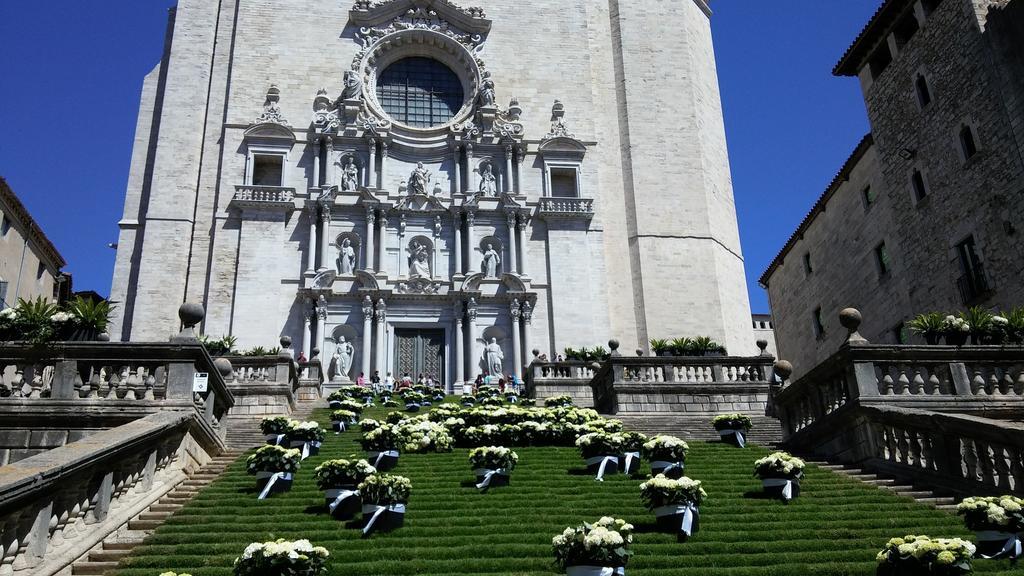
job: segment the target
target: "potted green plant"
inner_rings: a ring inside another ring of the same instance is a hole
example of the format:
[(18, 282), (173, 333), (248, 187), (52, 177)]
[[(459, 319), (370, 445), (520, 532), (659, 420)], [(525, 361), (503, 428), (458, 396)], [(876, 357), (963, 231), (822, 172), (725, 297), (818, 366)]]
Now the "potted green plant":
[(247, 546), (241, 556), (234, 561), (233, 576), (260, 576), (277, 575), (300, 576), (319, 576), (325, 573), (327, 569), (326, 563), (329, 553), (325, 548), (313, 545), (307, 540), (288, 541), (281, 539), (273, 542), (253, 543)]
[(300, 467), (301, 453), (298, 449), (290, 449), (274, 445), (268, 445), (260, 448), (246, 460), (247, 471), (256, 476), (257, 488), (260, 492), (259, 499), (264, 499), (272, 493), (281, 493), (290, 490), (293, 482), (294, 474)]
[(1014, 344), (1018, 345), (1024, 343), (1024, 306), (1020, 307), (1016, 307), (1009, 311), (1001, 314), (1008, 321), (1005, 328), (1006, 340), (1007, 344)]
[(693, 344), (691, 339), (685, 337), (672, 339), (669, 343), (669, 348), (672, 356), (689, 356), (693, 354)]
[(745, 447), (745, 435), (753, 426), (750, 417), (746, 415), (737, 413), (717, 415), (712, 421), (713, 426), (719, 434), (723, 442), (742, 448)]
[(970, 330), (971, 345), (978, 345), (983, 344), (985, 339), (990, 336), (994, 325), (993, 320), (993, 314), (981, 306), (976, 306), (970, 308), (960, 314), (960, 318), (967, 324)]
[(651, 339), (650, 342), (651, 350), (655, 356), (667, 356), (670, 349), (670, 345), (668, 339)]
[(650, 463), (652, 476), (664, 475), (669, 478), (677, 479), (683, 476), (686, 454), (688, 450), (688, 446), (686, 442), (674, 436), (659, 435), (652, 438), (642, 445), (642, 455)]
[(633, 526), (620, 519), (604, 517), (593, 523), (585, 523), (575, 527), (569, 527), (552, 539), (552, 544), (556, 565), (569, 576), (599, 576), (624, 573), (624, 569), (632, 553), (631, 548)]
[(606, 474), (617, 474), (620, 465), (618, 455), (621, 451), (621, 437), (614, 434), (599, 432), (593, 432), (579, 437), (576, 441), (576, 445), (585, 461), (588, 473), (595, 474), (595, 479), (601, 482)]
[(492, 447), (479, 447), (470, 451), (469, 456), (470, 465), (477, 479), (476, 488), (484, 492), (492, 487), (508, 486), (510, 479), (510, 475), (518, 462), (518, 455), (508, 448), (491, 446)]
[(787, 503), (800, 494), (800, 483), (805, 465), (804, 461), (785, 452), (776, 452), (754, 462), (755, 476), (761, 479), (766, 493), (771, 496), (778, 497)]
[(933, 538), (922, 536), (907, 535), (901, 538), (891, 538), (876, 558), (879, 565), (877, 573), (881, 576), (960, 576), (972, 572), (972, 560), (977, 548), (972, 543), (958, 538), (948, 539)]
[(397, 448), (402, 444), (403, 440), (396, 425), (392, 424), (387, 424), (365, 433), (360, 441), (363, 449), (368, 452), (368, 459), (379, 472), (388, 472), (397, 466), (400, 454)]
[(362, 509), (364, 521), (363, 535), (368, 535), (372, 530), (389, 531), (403, 526), (406, 507), (411, 492), (412, 484), (410, 480), (402, 476), (383, 474), (373, 474), (357, 486), (364, 503)]
[(960, 347), (966, 344), (971, 329), (967, 321), (960, 317), (948, 315), (944, 318), (942, 332), (947, 345)]
[(285, 439), (288, 431), (291, 425), (291, 420), (285, 417), (264, 418), (260, 424), (260, 428), (265, 437), (266, 443), (272, 445), (280, 445)]
[(357, 488), (359, 484), (377, 471), (365, 460), (356, 460), (336, 459), (327, 461), (316, 468), (314, 472), (314, 478), (320, 490), (325, 492), (325, 504), (333, 517), (340, 520), (350, 520), (361, 510), (361, 501)]
[(957, 507), (957, 514), (963, 516), (967, 528), (975, 532), (978, 543), (978, 554), (985, 559), (1006, 558), (1016, 561), (1021, 557), (1022, 546), (1021, 539), (1024, 532), (1024, 499), (1010, 495), (998, 497), (970, 497), (963, 500)]
[(41, 344), (53, 340), (55, 333), (52, 317), (60, 311), (57, 306), (39, 297), (33, 300), (19, 299), (11, 325), (12, 339), (18, 341), (23, 341), (35, 344)]
[(945, 317), (942, 313), (933, 312), (918, 315), (913, 319), (907, 325), (910, 330), (924, 338), (928, 345), (937, 345), (942, 337), (945, 327)]
[(637, 472), (640, 464), (642, 447), (648, 440), (645, 435), (637, 432), (629, 431), (616, 434), (619, 440), (620, 452), (618, 455), (621, 466), (622, 473), (631, 475)]
[(289, 428), (285, 433), (291, 448), (296, 448), (301, 450), (303, 460), (310, 456), (314, 456), (318, 455), (323, 442), (325, 438), (325, 433), (318, 422), (314, 421), (305, 421), (305, 422), (293, 420), (289, 422)]
[(678, 479), (671, 479), (661, 474), (640, 485), (641, 498), (645, 506), (655, 514), (659, 529), (677, 534), (679, 539), (684, 540), (696, 533), (699, 527), (699, 507), (707, 495), (700, 482), (684, 476)]
[(357, 423), (359, 415), (353, 411), (340, 409), (331, 411), (332, 430), (333, 429), (337, 435), (345, 431), (351, 426)]

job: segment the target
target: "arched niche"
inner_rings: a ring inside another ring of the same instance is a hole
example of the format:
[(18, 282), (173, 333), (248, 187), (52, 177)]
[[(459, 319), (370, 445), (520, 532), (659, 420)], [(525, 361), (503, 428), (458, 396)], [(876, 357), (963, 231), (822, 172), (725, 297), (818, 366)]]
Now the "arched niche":
[[(338, 255), (335, 261), (337, 272), (343, 276), (354, 276), (359, 267), (359, 256), (361, 253), (361, 237), (355, 232), (345, 232), (338, 235), (335, 241), (337, 249)], [(344, 266), (344, 259), (348, 252), (349, 260), (349, 266)]]
[[(333, 381), (350, 381), (355, 366), (355, 362), (360, 352), (358, 334), (352, 326), (346, 325), (338, 325), (332, 331), (330, 340), (327, 344), (328, 364), (327, 376)], [(347, 363), (347, 370), (344, 368)]]
[(354, 151), (343, 151), (334, 164), (335, 173), (334, 182), (338, 184), (338, 189), (344, 192), (353, 192), (357, 191), (365, 180), (365, 164), (361, 155)]
[(501, 349), (503, 358), (502, 363), (501, 377), (508, 373), (511, 366), (511, 355), (507, 348), (506, 344), (509, 340), (506, 330), (500, 326), (489, 326), (481, 332), (482, 337), (478, 343), (480, 352), (476, 365), (480, 373), (486, 376), (489, 374), (488, 357), (488, 346), (492, 345), (492, 339)]
[(478, 161), (475, 170), (477, 173), (478, 189), (474, 191), (479, 193), (486, 197), (496, 197), (500, 195), (499, 176), (499, 164), (495, 162), (493, 158), (485, 157)]
[(415, 277), (432, 278), (435, 269), (434, 254), (434, 244), (432, 239), (422, 235), (418, 235), (410, 239), (406, 248), (407, 254), (408, 275), (410, 278)]
[(478, 247), (480, 256), (480, 269), (486, 278), (500, 278), (506, 269), (504, 253), (504, 246), (501, 240), (495, 236), (486, 236), (481, 239)]

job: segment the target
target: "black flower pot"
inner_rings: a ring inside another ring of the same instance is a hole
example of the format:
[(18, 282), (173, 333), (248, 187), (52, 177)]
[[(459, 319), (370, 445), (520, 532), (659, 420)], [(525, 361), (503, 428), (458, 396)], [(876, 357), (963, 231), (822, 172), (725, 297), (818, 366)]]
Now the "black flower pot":
[(683, 529), (684, 522), (689, 504), (681, 504), (679, 505), (666, 506), (654, 510), (656, 518), (656, 523), (660, 532), (676, 534), (678, 539), (683, 541), (691, 537), (697, 533), (699, 529), (699, 513), (695, 508), (690, 511), (691, 521), (688, 535)]
[(926, 342), (926, 344), (934, 346), (939, 344), (941, 338), (941, 334), (924, 334), (924, 338)]
[(964, 333), (946, 333), (945, 336), (945, 341), (947, 345), (960, 347), (965, 345), (967, 341), (968, 335)]
[(383, 505), (368, 503), (362, 506), (362, 512), (364, 524), (364, 535), (374, 532), (389, 532), (404, 526), (405, 509), (405, 505), (392, 505), (386, 506), (383, 512), (379, 514), (371, 527), (370, 522)]
[(651, 474), (656, 477), (660, 474), (664, 474), (668, 478), (677, 480), (683, 477), (684, 473), (684, 463), (680, 462), (662, 461), (656, 460), (651, 462)]
[(625, 453), (618, 455), (619, 461), (619, 468), (623, 474), (631, 475), (636, 473), (639, 469), (641, 461), (640, 454), (637, 452), (631, 452), (627, 454)]
[(398, 465), (399, 454), (396, 450), (382, 452), (376, 451), (368, 452), (367, 461), (376, 468), (377, 471), (381, 473), (391, 471)]
[[(333, 519), (345, 521), (354, 519), (361, 511), (362, 507), (362, 501), (358, 494), (355, 493), (355, 486), (344, 486), (333, 489), (325, 490), (325, 505)], [(339, 497), (344, 497), (339, 502)]]
[(602, 463), (604, 462), (606, 458), (610, 458), (604, 466), (604, 476), (616, 474), (619, 472), (619, 466), (620, 462), (617, 456), (611, 455), (607, 455), (605, 456), (599, 456), (587, 459), (587, 472), (590, 474), (595, 475), (599, 474)]
[(474, 472), (476, 476), (477, 487), (483, 490), (498, 487), (504, 487), (510, 485), (510, 475), (505, 471), (500, 470), (491, 475), (489, 483), (485, 486), (480, 486), (485, 482), (488, 473), (492, 472), (491, 470), (483, 469), (476, 469)]
[[(293, 474), (287, 473), (277, 478), (271, 487), (268, 495), (284, 493), (291, 490), (293, 482)], [(264, 471), (266, 472), (257, 472), (256, 477), (256, 483), (257, 491), (262, 493), (276, 473), (274, 472)]]
[[(787, 501), (797, 498), (800, 493), (800, 478), (783, 478), (766, 478), (762, 479), (763, 483), (764, 492), (771, 498), (779, 499)], [(784, 494), (786, 486), (782, 485), (769, 485), (772, 484), (778, 484), (786, 480), (791, 480), (791, 498), (787, 499)]]

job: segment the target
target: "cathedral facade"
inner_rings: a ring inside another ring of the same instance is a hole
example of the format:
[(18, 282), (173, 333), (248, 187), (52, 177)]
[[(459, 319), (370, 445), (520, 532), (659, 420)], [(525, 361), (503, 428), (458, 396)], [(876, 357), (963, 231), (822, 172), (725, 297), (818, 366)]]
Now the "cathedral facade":
[(164, 340), (179, 327), (175, 313), (181, 301), (202, 302), (208, 311), (201, 330), (211, 336), (234, 335), (240, 346), (273, 346), (281, 335), (291, 336), (309, 358), (318, 348), (336, 380), (355, 379), (360, 373), (431, 374), (450, 386), (489, 373), (522, 374), (535, 349), (551, 356), (566, 347), (592, 346), (616, 337), (626, 350), (645, 348), (650, 338), (710, 335), (738, 355), (754, 351), (707, 4), (703, 0), (641, 1), (488, 2), (486, 10), (448, 0), (181, 0), (171, 14), (163, 59), (145, 81), (112, 292), (119, 316), (110, 330), (115, 340)]

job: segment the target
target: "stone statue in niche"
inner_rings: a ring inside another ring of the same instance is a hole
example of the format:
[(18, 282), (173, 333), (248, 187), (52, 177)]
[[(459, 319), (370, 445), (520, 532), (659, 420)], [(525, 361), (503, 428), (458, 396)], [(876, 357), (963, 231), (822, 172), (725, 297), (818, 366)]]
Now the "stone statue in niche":
[(425, 168), (422, 162), (418, 162), (416, 169), (412, 173), (408, 182), (408, 195), (426, 195), (429, 186), (432, 179), (432, 175), (430, 171)]
[(495, 251), (492, 244), (487, 244), (483, 257), (483, 268), (486, 278), (498, 278), (498, 267), (501, 262), (501, 258), (497, 251)]
[(352, 157), (348, 157), (342, 169), (341, 184), (341, 191), (355, 191), (358, 186), (358, 169), (353, 158)]
[(410, 259), (409, 276), (413, 278), (417, 277), (430, 278), (431, 274), (429, 263), (429, 252), (428, 247), (419, 242), (413, 242), (410, 248), (411, 254)]
[(345, 337), (341, 336), (336, 342), (335, 351), (332, 359), (333, 381), (338, 382), (350, 381), (349, 374), (354, 356), (354, 348), (351, 343), (347, 342)]
[(344, 78), (344, 87), (341, 98), (343, 100), (351, 100), (361, 98), (363, 93), (363, 82), (358, 72), (353, 70), (345, 71)]
[(484, 346), (484, 361), (489, 375), (495, 377), (503, 377), (503, 362), (504, 358), (502, 350), (496, 338), (491, 338), (489, 342)]
[(339, 249), (339, 273), (343, 275), (352, 275), (354, 272), (356, 264), (356, 254), (351, 241), (349, 238), (344, 238)]
[(489, 79), (485, 79), (482, 85), (479, 94), (479, 103), (481, 107), (491, 107), (495, 105), (496, 98), (495, 89), (495, 85), (493, 81)]
[(488, 163), (481, 167), (479, 192), (483, 195), (489, 197), (495, 197), (497, 194), (496, 179), (493, 173), (491, 165)]

